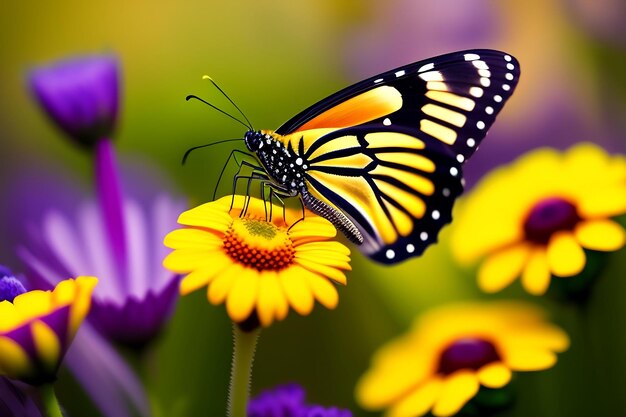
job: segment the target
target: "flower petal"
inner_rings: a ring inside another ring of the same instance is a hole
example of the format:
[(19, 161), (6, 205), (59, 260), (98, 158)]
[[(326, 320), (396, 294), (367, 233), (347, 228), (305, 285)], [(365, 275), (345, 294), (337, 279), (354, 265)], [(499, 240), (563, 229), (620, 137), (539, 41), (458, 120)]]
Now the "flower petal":
[(470, 399), (476, 395), (480, 387), (477, 375), (471, 371), (458, 371), (447, 378), (444, 382), (440, 395), (435, 404), (433, 410), (434, 415), (440, 417), (450, 416), (457, 413)]
[(12, 378), (19, 378), (28, 374), (31, 368), (32, 367), (27, 354), (18, 343), (9, 338), (0, 335), (0, 373), (7, 375)]
[(341, 271), (331, 266), (323, 265), (316, 262), (310, 261), (306, 259), (296, 258), (295, 261), (296, 263), (310, 271), (327, 277), (341, 284), (346, 285), (347, 281), (345, 274)]
[(532, 252), (522, 274), (521, 282), (523, 286), (530, 294), (537, 295), (543, 295), (547, 290), (550, 284), (551, 279), (550, 268), (545, 250), (541, 247), (537, 247)]
[(278, 274), (274, 271), (264, 271), (260, 277), (257, 311), (262, 326), (267, 327), (272, 323), (275, 316), (279, 321), (286, 317), (288, 310), (288, 304), (284, 293), (278, 280)]
[(335, 286), (327, 279), (315, 274), (306, 274), (305, 277), (316, 299), (328, 309), (333, 309), (337, 306), (339, 297)]
[(180, 285), (180, 291), (181, 295), (186, 295), (205, 285), (209, 284), (214, 277), (221, 272), (228, 266), (232, 264), (232, 260), (227, 256), (217, 256), (217, 254), (213, 256), (212, 262), (193, 271), (183, 278)]
[(443, 381), (439, 378), (433, 378), (412, 391), (409, 395), (403, 398), (395, 404), (392, 407), (387, 414), (387, 417), (417, 417), (425, 414), (430, 410), (440, 394), (443, 387)]
[(313, 295), (304, 275), (310, 273), (299, 266), (295, 265), (282, 271), (279, 275), (279, 280), (289, 303), (295, 311), (304, 316), (309, 314), (313, 308), (314, 304), (314, 300)]
[(604, 218), (617, 216), (626, 213), (626, 183), (619, 187), (609, 187), (595, 188), (589, 191), (578, 205), (577, 209), (582, 218)]
[(37, 353), (37, 357), (41, 359), (45, 364), (47, 369), (53, 371), (60, 361), (61, 351), (61, 342), (54, 331), (47, 325), (43, 322), (38, 320), (32, 323), (31, 330), (33, 341), (35, 345)]
[(552, 274), (561, 277), (565, 277), (577, 275), (583, 270), (586, 261), (586, 257), (584, 252), (572, 233), (568, 232), (558, 232), (553, 235), (550, 240), (547, 251), (548, 261)]
[(626, 242), (626, 232), (621, 225), (611, 220), (590, 220), (579, 223), (575, 230), (575, 234), (576, 238), (581, 245), (588, 249), (602, 251), (614, 251), (623, 247)]
[(226, 305), (227, 311), (231, 319), (236, 322), (241, 322), (248, 318), (254, 309), (259, 291), (259, 273), (255, 270), (244, 268), (228, 293)]
[(512, 376), (512, 371), (501, 362), (496, 362), (483, 366), (478, 372), (478, 378), (481, 384), (489, 388), (500, 388), (508, 384)]
[(510, 345), (506, 352), (503, 352), (503, 361), (512, 371), (534, 371), (547, 369), (551, 367), (556, 363), (557, 359), (556, 355), (552, 352), (546, 349), (533, 349), (526, 347), (521, 347), (515, 348)]
[(178, 229), (167, 234), (164, 240), (164, 245), (173, 249), (183, 249), (212, 250), (220, 247), (224, 243), (216, 235), (205, 230), (190, 228)]
[(478, 282), (481, 289), (486, 292), (491, 293), (497, 292), (508, 286), (514, 280), (519, 276), (528, 258), (530, 251), (529, 245), (525, 244), (517, 244), (499, 251), (488, 257), (479, 268), (478, 275)]
[(241, 264), (233, 263), (222, 271), (208, 287), (208, 299), (212, 304), (217, 305), (223, 302), (237, 279), (241, 274), (244, 268)]
[(225, 232), (232, 223), (233, 219), (228, 213), (219, 211), (219, 209), (211, 203), (206, 203), (204, 204), (184, 212), (178, 217), (178, 223), (182, 225), (200, 227), (215, 230), (219, 232)]

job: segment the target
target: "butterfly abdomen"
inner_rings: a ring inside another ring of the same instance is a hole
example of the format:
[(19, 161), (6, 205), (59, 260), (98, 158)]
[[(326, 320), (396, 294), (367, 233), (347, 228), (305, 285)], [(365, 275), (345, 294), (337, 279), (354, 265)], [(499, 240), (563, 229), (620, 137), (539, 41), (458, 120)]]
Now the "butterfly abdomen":
[(325, 203), (310, 195), (307, 190), (303, 189), (301, 192), (302, 199), (306, 207), (315, 213), (327, 219), (352, 242), (361, 245), (364, 241), (363, 236), (356, 226), (344, 214)]

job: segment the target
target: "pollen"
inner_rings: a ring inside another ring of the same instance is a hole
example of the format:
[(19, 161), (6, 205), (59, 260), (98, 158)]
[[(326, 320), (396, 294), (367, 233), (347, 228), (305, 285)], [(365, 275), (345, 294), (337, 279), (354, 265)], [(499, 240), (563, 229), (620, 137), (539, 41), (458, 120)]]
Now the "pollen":
[(292, 242), (287, 233), (271, 223), (260, 220), (244, 218), (235, 220), (224, 236), (223, 245), (225, 251), (234, 261), (261, 271), (271, 270), (278, 271), (290, 266), (294, 260), (295, 251)]

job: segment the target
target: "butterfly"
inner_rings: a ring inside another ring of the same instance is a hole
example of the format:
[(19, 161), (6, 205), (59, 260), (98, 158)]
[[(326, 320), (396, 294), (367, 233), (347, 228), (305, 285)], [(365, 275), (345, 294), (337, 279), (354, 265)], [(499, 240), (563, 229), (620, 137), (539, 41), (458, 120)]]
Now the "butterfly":
[(462, 166), (476, 150), (505, 103), (514, 91), (520, 75), (519, 64), (510, 54), (492, 50), (467, 50), (439, 56), (400, 67), (364, 80), (337, 92), (302, 111), (275, 130), (248, 130), (244, 136), (245, 145), (258, 159), (260, 176), (268, 180), (277, 193), (287, 196), (299, 196), (306, 207), (331, 222), (373, 260), (390, 264), (421, 255), (428, 246), (436, 241), (440, 229), (452, 220), (451, 212), (455, 200), (463, 191)]

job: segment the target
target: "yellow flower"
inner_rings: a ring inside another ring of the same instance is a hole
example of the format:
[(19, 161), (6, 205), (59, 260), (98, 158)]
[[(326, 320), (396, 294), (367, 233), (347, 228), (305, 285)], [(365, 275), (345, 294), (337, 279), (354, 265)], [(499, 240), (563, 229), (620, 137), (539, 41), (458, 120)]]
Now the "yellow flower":
[(80, 325), (90, 309), (92, 291), (98, 280), (93, 277), (79, 277), (60, 282), (53, 291), (34, 290), (17, 295), (11, 302), (7, 300), (0, 302), (0, 374), (36, 385), (52, 382), (56, 377), (56, 372)]
[(556, 363), (556, 353), (565, 350), (569, 344), (568, 336), (559, 328), (545, 321), (541, 311), (527, 304), (508, 302), (470, 303), (446, 306), (430, 311), (417, 320), (409, 332), (385, 346), (374, 356), (372, 365), (357, 385), (356, 394), (358, 402), (365, 408), (372, 410), (387, 408), (386, 417), (417, 417), (425, 414), (430, 410), (436, 416), (450, 416), (458, 412), (478, 391), (481, 385), (490, 388), (501, 388), (509, 383), (513, 371), (530, 371), (548, 369)]
[[(290, 306), (301, 315), (307, 315), (312, 311), (315, 299), (330, 310), (338, 304), (337, 290), (331, 281), (345, 285), (346, 277), (343, 271), (350, 270), (349, 249), (337, 242), (328, 240), (336, 236), (336, 231), (330, 222), (307, 211), (303, 219), (301, 210), (286, 210), (284, 217), (282, 207), (272, 207), (272, 221), (265, 221), (270, 209), (262, 200), (251, 198), (246, 213), (240, 216), (246, 199), (242, 196), (227, 196), (216, 201), (204, 204), (181, 214), (177, 221), (188, 228), (176, 230), (166, 236), (164, 244), (175, 250), (164, 259), (164, 267), (178, 273), (188, 274), (181, 282), (181, 294), (185, 295), (203, 286), (208, 286), (208, 300), (215, 305), (225, 302), (228, 314), (233, 321), (239, 323), (256, 316), (263, 326), (269, 326), (274, 319), (281, 320), (285, 318)], [(283, 218), (294, 219), (288, 225)]]
[(585, 268), (586, 256), (583, 248), (596, 251), (614, 251), (623, 247), (626, 241), (625, 229), (611, 218), (626, 213), (626, 159), (620, 156), (611, 156), (593, 144), (580, 144), (563, 153), (549, 149), (541, 149), (528, 154), (509, 166), (495, 170), (481, 181), (461, 205), (456, 215), (451, 240), (453, 254), (462, 263), (471, 263), (481, 258), (486, 258), (478, 270), (478, 284), (485, 292), (496, 292), (504, 288), (521, 276), (522, 285), (530, 294), (541, 295), (547, 291), (552, 276), (567, 277), (578, 275)]

